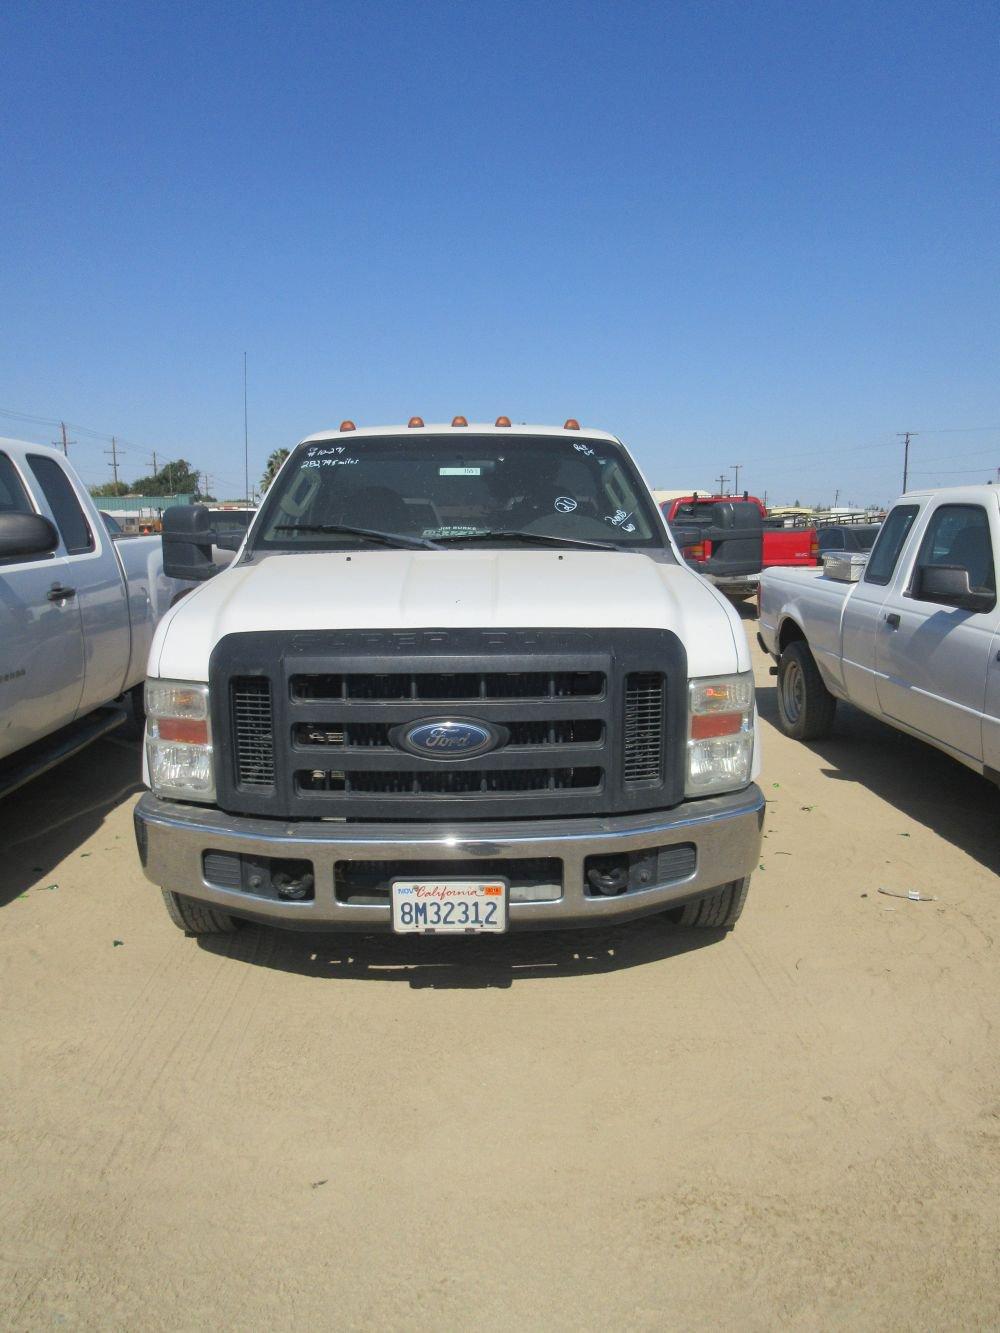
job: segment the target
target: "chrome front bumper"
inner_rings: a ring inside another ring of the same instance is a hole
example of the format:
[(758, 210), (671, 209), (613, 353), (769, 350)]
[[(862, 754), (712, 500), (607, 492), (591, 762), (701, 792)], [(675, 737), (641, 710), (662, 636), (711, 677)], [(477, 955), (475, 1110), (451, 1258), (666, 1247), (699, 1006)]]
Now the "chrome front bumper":
[[(322, 930), (389, 931), (389, 905), (343, 903), (335, 897), (334, 868), (337, 861), (453, 861), (455, 878), (468, 877), (462, 864), (477, 859), (558, 858), (562, 863), (562, 895), (555, 900), (510, 902), (510, 929), (574, 927), (607, 924), (682, 904), (750, 874), (758, 865), (765, 800), (756, 784), (740, 792), (688, 802), (667, 812), (600, 818), (447, 825), (349, 824), (340, 821), (290, 822), (228, 815), (214, 809), (167, 801), (145, 793), (134, 810), (136, 837), (145, 874), (156, 885), (213, 904), (230, 913), (280, 926)], [(280, 901), (206, 882), (202, 855), (208, 851), (311, 861), (315, 878), (314, 901)], [(696, 846), (695, 871), (684, 879), (631, 890), (610, 898), (585, 893), (585, 858), (682, 844)]]

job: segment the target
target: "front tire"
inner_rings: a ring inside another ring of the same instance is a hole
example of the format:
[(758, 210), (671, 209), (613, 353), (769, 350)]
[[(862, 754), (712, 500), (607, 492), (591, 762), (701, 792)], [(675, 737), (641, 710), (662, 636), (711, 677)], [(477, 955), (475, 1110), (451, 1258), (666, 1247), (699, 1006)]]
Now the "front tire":
[(726, 884), (711, 894), (672, 911), (670, 915), (676, 924), (683, 927), (711, 929), (728, 929), (735, 925), (743, 910), (750, 885), (750, 875), (743, 879)]
[(239, 921), (231, 915), (192, 898), (167, 890), (162, 890), (163, 898), (168, 914), (175, 925), (189, 935), (203, 935), (235, 932), (239, 927)]
[(804, 741), (820, 739), (828, 735), (832, 727), (838, 700), (827, 690), (808, 645), (804, 641), (798, 640), (788, 645), (782, 652), (779, 660), (777, 697), (780, 728), (786, 736)]

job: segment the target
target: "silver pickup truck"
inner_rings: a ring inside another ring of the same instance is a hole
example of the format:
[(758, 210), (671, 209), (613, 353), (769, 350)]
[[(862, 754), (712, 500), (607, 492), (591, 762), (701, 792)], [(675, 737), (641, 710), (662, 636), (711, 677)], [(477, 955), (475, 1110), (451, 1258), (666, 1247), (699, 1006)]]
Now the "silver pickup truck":
[(160, 537), (113, 539), (93, 501), (66, 458), (52, 448), (0, 438), (0, 795), (7, 793), (111, 729), (142, 716), (142, 686), (154, 630), (161, 616), (192, 583), (164, 577)]
[(817, 739), (830, 731), (838, 698), (844, 699), (899, 729), (932, 744), (978, 772), (1000, 781), (1000, 614), (996, 590), (997, 555), (1000, 550), (1000, 490), (987, 485), (906, 494), (892, 507), (867, 559), (844, 560), (844, 579), (830, 573), (768, 569), (760, 584), (760, 643), (777, 660), (779, 721), (785, 734), (802, 740)]

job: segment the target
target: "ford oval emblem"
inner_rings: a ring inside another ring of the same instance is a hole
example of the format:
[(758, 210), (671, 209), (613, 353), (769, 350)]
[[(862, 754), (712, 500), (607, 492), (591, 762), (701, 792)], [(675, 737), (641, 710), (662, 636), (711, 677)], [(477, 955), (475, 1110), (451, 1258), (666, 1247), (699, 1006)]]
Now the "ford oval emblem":
[(393, 744), (410, 753), (424, 758), (441, 759), (459, 759), (484, 754), (496, 748), (506, 737), (505, 730), (481, 721), (449, 718), (423, 719), (394, 728), (390, 737)]

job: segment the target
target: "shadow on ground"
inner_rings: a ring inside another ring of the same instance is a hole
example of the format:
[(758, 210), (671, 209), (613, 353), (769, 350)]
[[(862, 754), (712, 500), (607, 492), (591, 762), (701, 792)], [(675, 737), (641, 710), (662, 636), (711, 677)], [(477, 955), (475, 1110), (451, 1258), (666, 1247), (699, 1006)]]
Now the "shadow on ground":
[(0, 907), (36, 885), (45, 883), (60, 862), (82, 846), (104, 821), (110, 811), (142, 789), (140, 745), (107, 736), (0, 801)]
[(458, 989), (508, 988), (516, 981), (545, 978), (563, 978), (612, 972), (674, 957), (722, 941), (727, 931), (679, 929), (659, 914), (615, 927), (574, 931), (516, 932), (495, 937), (430, 938), (425, 936), (304, 934), (245, 924), (236, 934), (198, 937), (197, 943), (207, 951), (253, 965), (311, 977), (407, 983), (411, 988)]
[[(1000, 838), (998, 834), (998, 790), (992, 783), (939, 751), (842, 702), (838, 706), (832, 736), (807, 745), (826, 762), (823, 774), (834, 781), (859, 783), (909, 817), (917, 821), (994, 872), (1000, 871)], [(777, 727), (777, 703), (775, 686), (758, 686), (757, 705), (762, 717)]]

